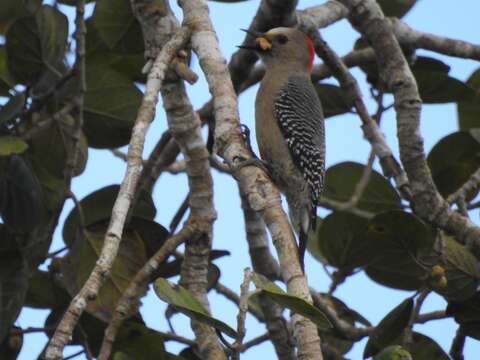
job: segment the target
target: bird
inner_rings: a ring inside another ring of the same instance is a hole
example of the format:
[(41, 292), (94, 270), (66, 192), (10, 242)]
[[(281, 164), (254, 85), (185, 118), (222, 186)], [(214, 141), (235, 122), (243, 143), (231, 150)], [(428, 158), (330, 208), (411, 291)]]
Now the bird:
[(261, 161), (265, 163), (271, 178), (280, 191), (285, 195), (288, 205), (291, 222), (298, 235), (298, 256), (302, 270), (304, 270), (304, 256), (307, 244), (309, 231), (315, 227), (316, 209), (324, 185), (325, 171), (325, 139), (324, 118), (322, 106), (311, 80), (311, 73), (315, 52), (311, 38), (296, 28), (278, 27), (262, 33), (245, 30), (248, 34), (254, 37), (254, 45), (244, 45), (238, 47), (256, 52), (265, 66), (265, 73), (256, 96), (255, 105), (255, 130)]

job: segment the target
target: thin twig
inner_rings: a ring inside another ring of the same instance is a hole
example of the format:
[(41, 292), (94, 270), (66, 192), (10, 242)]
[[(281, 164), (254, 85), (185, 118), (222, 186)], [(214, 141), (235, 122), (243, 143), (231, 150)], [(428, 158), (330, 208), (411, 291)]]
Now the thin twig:
[[(234, 303), (238, 307), (240, 303), (240, 298), (235, 292), (219, 282), (217, 282), (214, 288), (216, 292), (222, 295), (227, 299)], [(264, 317), (262, 313), (257, 311), (256, 308), (250, 307), (249, 305), (248, 310), (252, 315), (256, 317), (258, 321), (262, 322), (264, 321)]]
[(169, 226), (170, 234), (173, 234), (176, 230), (179, 224), (180, 223), (189, 207), (189, 198), (188, 194), (187, 194), (176, 213), (175, 214), (172, 219)]
[(270, 340), (270, 337), (268, 333), (266, 333), (264, 334), (252, 339), (252, 340), (245, 342), (240, 348), (240, 352), (242, 353), (246, 351), (251, 348), (251, 347), (256, 346), (266, 341)]
[(406, 199), (411, 199), (411, 191), (409, 187), (407, 176), (394, 156), (392, 151), (386, 141), (376, 122), (370, 115), (362, 99), (362, 95), (356, 79), (352, 76), (348, 69), (338, 56), (323, 39), (317, 29), (305, 22), (303, 30), (312, 37), (317, 55), (328, 65), (344, 90), (351, 100), (353, 105), (363, 124), (362, 128), (365, 137), (371, 144), (373, 150), (380, 160), (381, 167), (384, 174), (388, 179), (392, 176), (398, 189)]
[(135, 311), (133, 311), (138, 305), (138, 301), (139, 291), (148, 280), (153, 272), (157, 269), (161, 262), (176, 249), (177, 246), (183, 242), (195, 232), (196, 228), (195, 224), (189, 224), (188, 220), (184, 227), (175, 235), (169, 238), (162, 246), (137, 273), (123, 293), (117, 304), (111, 320), (105, 331), (105, 334), (98, 358), (100, 360), (105, 360), (109, 358), (116, 335), (123, 321)]
[(404, 346), (408, 348), (408, 346), (412, 344), (413, 340), (412, 335), (412, 330), (417, 318), (418, 318), (422, 306), (427, 297), (430, 293), (430, 289), (424, 288), (426, 289), (421, 290), (419, 294), (416, 299), (414, 307), (410, 317), (408, 325), (403, 334), (403, 339), (402, 341)]
[(74, 358), (85, 353), (85, 349), (84, 351), (83, 349), (75, 353), (64, 358), (62, 359), (65, 360), (69, 360)]
[(370, 327), (358, 328), (353, 326), (349, 323), (339, 317), (336, 312), (322, 296), (316, 292), (312, 291), (312, 296), (314, 300), (314, 305), (320, 309), (332, 324), (334, 328), (340, 332), (344, 336), (348, 339), (356, 341), (360, 340), (365, 337), (370, 335), (374, 328)]
[(415, 321), (415, 323), (422, 324), (434, 320), (440, 320), (451, 317), (451, 315), (448, 315), (445, 310), (438, 310), (440, 311), (435, 311), (427, 313), (417, 315), (417, 317)]
[(453, 340), (449, 353), (453, 360), (464, 360), (463, 350), (464, 348), (466, 336), (461, 326), (459, 326), (457, 330), (456, 334)]
[(471, 194), (479, 190), (480, 186), (480, 169), (477, 169), (470, 177), (468, 181), (467, 181), (455, 192), (447, 197), (446, 201), (450, 204), (457, 203), (458, 208), (461, 214), (468, 217), (468, 208), (466, 204), (466, 197)]
[(76, 57), (72, 72), (75, 72), (77, 79), (77, 86), (76, 93), (72, 101), (75, 106), (75, 120), (71, 132), (70, 146), (66, 146), (67, 152), (67, 158), (64, 173), (64, 177), (67, 191), (69, 191), (72, 177), (74, 176), (75, 168), (77, 162), (79, 151), (80, 138), (84, 119), (83, 118), (84, 96), (87, 89), (86, 79), (85, 54), (85, 42), (86, 28), (84, 16), (85, 8), (85, 0), (77, 0), (76, 5), (75, 30), (73, 36), (76, 43)]
[(69, 247), (65, 246), (57, 250), (47, 254), (44, 259), (44, 261), (48, 259), (56, 257), (56, 256), (65, 251), (69, 249), (67, 248)]
[(465, 244), (476, 254), (480, 254), (480, 228), (466, 217), (452, 210), (438, 192), (433, 181), (431, 173), (426, 162), (422, 138), (420, 130), (421, 100), (416, 82), (392, 28), (390, 20), (386, 18), (377, 2), (373, 0), (337, 0), (349, 10), (349, 20), (368, 42), (375, 51), (378, 61), (380, 77), (388, 90), (392, 91), (394, 97), (397, 122), (397, 134), (399, 142), (400, 158), (410, 181), (411, 201), (413, 210), (420, 218), (441, 228), (452, 234), (458, 241)]
[(244, 271), (244, 279), (241, 285), (240, 290), (239, 311), (237, 317), (237, 337), (234, 342), (232, 346), (232, 360), (239, 360), (239, 356), (241, 349), (243, 340), (245, 336), (246, 332), (245, 322), (248, 309), (248, 300), (250, 296), (249, 289), (250, 283), (252, 279), (252, 271), (247, 267)]
[(166, 332), (168, 333), (162, 332), (160, 332), (160, 334), (165, 341), (175, 341), (192, 347), (196, 346), (196, 345), (195, 341), (181, 336), (176, 334), (172, 332)]
[(337, 211), (347, 211), (355, 208), (358, 204), (370, 180), (370, 177), (372, 173), (373, 162), (374, 162), (376, 156), (373, 150), (371, 150), (369, 156), (367, 163), (362, 172), (362, 174), (359, 180), (355, 185), (354, 190), (351, 196), (348, 201), (341, 203), (335, 205)]

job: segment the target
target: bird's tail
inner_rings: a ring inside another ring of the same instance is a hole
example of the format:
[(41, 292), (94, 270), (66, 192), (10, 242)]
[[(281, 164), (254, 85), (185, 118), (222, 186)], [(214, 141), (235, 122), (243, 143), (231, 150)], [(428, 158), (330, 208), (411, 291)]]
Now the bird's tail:
[(301, 208), (289, 206), (289, 213), (291, 222), (295, 230), (298, 235), (298, 256), (301, 268), (304, 273), (304, 258), (307, 246), (309, 230), (311, 229), (316, 218), (317, 217), (312, 217), (311, 211), (306, 208)]

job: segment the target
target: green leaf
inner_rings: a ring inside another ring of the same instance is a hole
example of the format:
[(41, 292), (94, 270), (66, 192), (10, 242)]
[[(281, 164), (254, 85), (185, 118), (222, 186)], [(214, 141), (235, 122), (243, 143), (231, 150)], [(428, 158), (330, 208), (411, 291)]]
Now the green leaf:
[(323, 264), (327, 264), (327, 260), (326, 259), (322, 253), (320, 248), (318, 239), (319, 237), (319, 232), (321, 228), (323, 220), (322, 218), (318, 217), (316, 219), (316, 226), (315, 231), (311, 231), (309, 234), (308, 238), (307, 247), (308, 252), (318, 261)]
[(377, 0), (378, 3), (382, 9), (385, 16), (390, 17), (396, 17), (400, 18), (404, 16), (408, 12), (409, 12), (414, 5), (415, 5), (417, 0)]
[(278, 304), (294, 312), (304, 316), (309, 319), (321, 329), (327, 329), (331, 327), (331, 324), (325, 315), (321, 311), (311, 304), (300, 298), (289, 294), (285, 292), (275, 284), (259, 274), (255, 274), (253, 278), (256, 287), (261, 290), (261, 293), (270, 298)]
[(180, 352), (179, 355), (182, 359), (193, 360), (202, 360), (201, 355), (198, 350), (192, 347), (187, 347)]
[[(80, 202), (84, 215), (85, 226), (88, 227), (93, 224), (102, 221), (109, 221), (113, 206), (119, 190), (119, 185), (111, 185), (95, 191), (84, 198)], [(133, 212), (133, 216), (151, 220), (155, 217), (156, 211), (153, 201), (150, 195), (143, 193), (140, 198)], [(78, 211), (75, 207), (66, 218), (63, 230), (63, 238), (67, 246), (71, 246), (76, 235), (77, 229), (79, 225), (79, 218)]]
[[(94, 301), (89, 302), (86, 309), (93, 315), (106, 322), (110, 320), (118, 301), (136, 274), (147, 261), (144, 245), (141, 239), (136, 232), (128, 231), (123, 233), (119, 249), (108, 278)], [(76, 295), (86, 281), (99, 257), (103, 246), (107, 226), (100, 223), (96, 225), (90, 225), (83, 233), (79, 231), (69, 253), (64, 257), (61, 269), (63, 276), (65, 286), (72, 297)], [(147, 289), (146, 285), (139, 292), (141, 295)]]
[(462, 324), (473, 321), (477, 321), (480, 322), (480, 293), (476, 293), (474, 296), (464, 301), (453, 301), (449, 302), (446, 310), (447, 314), (452, 315), (458, 324)]
[(86, 41), (86, 58), (87, 68), (90, 66), (107, 66), (123, 74), (133, 81), (145, 83), (146, 79), (146, 75), (142, 73), (142, 69), (145, 63), (144, 50), (143, 45), (136, 48), (131, 48), (131, 44), (122, 42), (112, 49), (110, 49), (100, 35), (91, 18), (86, 21), (87, 30)]
[[(8, 71), (7, 60), (7, 56), (6, 49), (4, 45), (0, 45), (0, 96), (9, 96), (9, 90), (15, 85), (15, 81)], [(0, 120), (0, 124), (4, 121)]]
[(350, 111), (353, 106), (352, 102), (341, 88), (337, 86), (328, 84), (322, 84), (314, 84), (317, 94), (319, 97), (322, 104), (323, 111), (325, 118), (346, 113)]
[(319, 250), (329, 265), (343, 269), (351, 269), (366, 265), (371, 261), (371, 254), (362, 237), (368, 221), (365, 219), (349, 213), (343, 212), (333, 212), (325, 218), (316, 232), (309, 241), (316, 241)]
[(130, 357), (131, 359), (140, 360), (166, 360), (167, 358), (165, 353), (164, 340), (162, 334), (154, 330), (148, 328), (144, 325), (140, 323), (129, 321), (124, 324), (120, 329), (114, 344), (112, 351), (112, 353), (119, 351)]
[(386, 348), (379, 354), (373, 357), (373, 360), (413, 360), (412, 356), (409, 352), (399, 345), (391, 345)]
[[(56, 178), (63, 179), (68, 157), (68, 153), (67, 149), (71, 149), (71, 143), (74, 120), (71, 115), (67, 115), (50, 126), (40, 131), (31, 139), (31, 157), (36, 164), (41, 166)], [(78, 176), (84, 171), (88, 158), (88, 146), (86, 138), (82, 131), (80, 133), (79, 140), (77, 149), (79, 150), (74, 168), (73, 176)]]
[[(470, 132), (455, 132), (441, 139), (432, 149), (428, 155), (427, 161), (432, 173), (435, 184), (442, 196), (446, 197), (453, 193), (465, 183), (480, 165), (480, 143), (473, 130)], [(473, 197), (476, 193), (468, 194), (467, 200)]]
[(450, 70), (450, 66), (442, 61), (434, 58), (426, 57), (422, 56), (418, 56), (415, 61), (413, 67), (415, 70), (422, 71), (438, 72), (446, 74), (448, 74)]
[(448, 74), (450, 67), (439, 60), (432, 58), (419, 56), (411, 68), (416, 79), (420, 95), (424, 103), (443, 103), (463, 101), (471, 101), (475, 96), (475, 92), (471, 87), (459, 80), (449, 76)]
[(145, 246), (147, 257), (148, 258), (152, 257), (161, 247), (168, 238), (170, 234), (166, 228), (150, 219), (141, 217), (136, 217), (136, 216), (131, 219), (129, 224), (126, 225), (126, 229), (135, 230), (143, 240)]
[(93, 22), (100, 35), (110, 49), (117, 47), (120, 42), (129, 43), (131, 47), (135, 47), (132, 52), (141, 52), (143, 45), (143, 38), (140, 25), (136, 19), (132, 12), (131, 5), (129, 0), (102, 0), (97, 3), (93, 15)]
[[(28, 285), (28, 267), (24, 258), (18, 251), (4, 248), (1, 243), (0, 252), (0, 342), (1, 344), (19, 314), (23, 304)], [(2, 236), (2, 243), (7, 240)], [(6, 231), (2, 231), (2, 235), (7, 234)], [(2, 225), (2, 230), (5, 228)]]
[(158, 297), (167, 303), (171, 305), (178, 311), (197, 321), (198, 321), (213, 327), (223, 332), (229, 336), (235, 338), (237, 335), (235, 330), (223, 322), (212, 317), (199, 301), (188, 291), (182, 287), (162, 278), (160, 278), (155, 281), (154, 286), (155, 291)]
[(375, 355), (383, 349), (393, 343), (402, 333), (408, 325), (413, 309), (414, 303), (413, 298), (407, 298), (384, 317), (376, 327), (370, 336), (365, 348), (363, 356), (364, 359)]
[[(357, 312), (351, 309), (341, 300), (333, 296), (326, 294), (318, 294), (328, 305), (328, 306), (334, 310), (339, 318), (353, 326), (358, 322), (367, 326), (371, 326), (370, 322)], [(344, 338), (346, 337), (333, 328), (320, 331), (320, 336), (322, 340), (322, 343), (326, 343), (330, 348), (335, 349), (335, 351), (341, 354), (345, 354), (352, 348), (354, 341)]]
[(408, 290), (417, 289), (426, 277), (426, 267), (421, 265), (422, 256), (430, 253), (433, 247), (435, 239), (432, 230), (413, 214), (395, 210), (379, 214), (372, 219), (367, 226), (367, 230), (365, 234), (365, 240), (371, 250), (371, 263), (366, 267), (366, 272), (369, 277), (385, 286)]
[[(342, 162), (327, 169), (325, 190), (323, 196), (336, 201), (345, 202), (349, 200), (354, 192), (355, 187), (363, 173), (365, 166), (361, 164), (353, 162)], [(396, 190), (392, 187), (387, 179), (372, 169), (372, 171), (369, 181), (357, 206), (360, 209), (376, 213), (389, 210), (401, 208), (400, 198)]]
[(17, 326), (13, 325), (9, 330), (8, 334), (4, 338), (3, 342), (0, 342), (0, 360), (16, 360), (18, 355), (22, 349), (23, 345), (24, 333), (20, 332), (21, 328)]
[(434, 340), (427, 336), (417, 332), (412, 332), (412, 342), (407, 348), (411, 355), (414, 360), (429, 360), (433, 359), (438, 360), (450, 360), (450, 358), (438, 344)]
[(15, 21), (8, 29), (6, 36), (6, 46), (9, 72), (20, 82), (28, 85), (32, 85), (37, 82), (42, 74), (52, 68), (59, 68), (63, 61), (65, 54), (67, 44), (68, 28), (68, 22), (65, 15), (53, 7), (44, 5), (36, 12), (35, 16), (21, 18)]
[(442, 257), (445, 261), (444, 267), (447, 280), (447, 285), (443, 288), (436, 288), (435, 291), (443, 296), (449, 301), (463, 301), (473, 297), (478, 287), (480, 278), (480, 271), (477, 265), (478, 261), (475, 257), (465, 246), (460, 244), (452, 238), (445, 236), (442, 239)]
[(63, 287), (60, 286), (56, 281), (53, 274), (45, 271), (37, 270), (30, 278), (24, 306), (41, 309), (50, 309), (67, 306), (70, 302), (71, 298)]
[(28, 148), (28, 144), (20, 138), (12, 136), (0, 136), (0, 156), (8, 156), (16, 154), (20, 154), (24, 152)]
[(480, 69), (476, 69), (469, 78), (466, 83), (469, 87), (475, 90), (475, 96), (472, 100), (468, 101), (462, 101), (457, 103), (458, 122), (460, 130), (467, 131), (473, 128), (480, 128)]
[(418, 289), (422, 286), (425, 275), (426, 274), (417, 267), (410, 269), (411, 261), (406, 261), (400, 267), (397, 265), (391, 268), (379, 268), (372, 266), (367, 267), (365, 270), (366, 275), (372, 280), (380, 284), (394, 289), (409, 290), (414, 290)]
[(0, 108), (0, 125), (6, 124), (10, 121), (14, 120), (20, 113), (25, 104), (25, 96), (22, 92), (10, 97), (8, 102)]
[(85, 96), (84, 111), (84, 131), (87, 137), (89, 146), (96, 148), (115, 148), (128, 144), (131, 136), (131, 132), (136, 118), (137, 112), (141, 104), (142, 94), (139, 89), (135, 86), (129, 77), (118, 72), (104, 65), (94, 66), (90, 63), (87, 67), (86, 75), (88, 86)]
[[(20, 233), (27, 233), (32, 231), (41, 223), (45, 216), (42, 190), (37, 179), (35, 174), (25, 160), (21, 156), (13, 155), (6, 159), (7, 162), (4, 171), (0, 175), (0, 190), (2, 195), (0, 198), (0, 213), (5, 224), (10, 228)], [(35, 236), (28, 236), (29, 243), (35, 239)]]
[(64, 178), (60, 178), (56, 177), (52, 174), (46, 169), (44, 167), (41, 161), (38, 161), (31, 152), (28, 155), (33, 171), (35, 174), (41, 187), (41, 192), (43, 193), (43, 197), (46, 208), (51, 211), (56, 211), (59, 202), (63, 197), (65, 193), (66, 189)]
[(480, 322), (476, 321), (478, 322), (469, 322), (462, 325), (462, 331), (463, 331), (465, 335), (477, 340), (480, 340)]
[(2, 0), (2, 5), (0, 8), (0, 34), (4, 34), (10, 24), (18, 18), (28, 16), (34, 14), (41, 5), (41, 0)]
[(424, 104), (431, 104), (446, 103), (464, 101), (470, 101), (474, 99), (475, 95), (474, 91), (460, 80), (449, 76), (444, 73), (436, 71), (431, 71), (417, 70), (413, 67), (413, 71), (419, 90), (420, 96)]

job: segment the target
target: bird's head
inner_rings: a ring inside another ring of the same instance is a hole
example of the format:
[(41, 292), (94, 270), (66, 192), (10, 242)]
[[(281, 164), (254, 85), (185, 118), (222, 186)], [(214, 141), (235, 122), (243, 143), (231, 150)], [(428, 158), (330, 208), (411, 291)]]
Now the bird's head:
[(314, 48), (312, 40), (307, 35), (295, 28), (278, 27), (270, 30), (265, 33), (259, 33), (248, 30), (244, 30), (254, 38), (254, 45), (248, 45), (238, 46), (241, 48), (255, 51), (260, 57), (264, 63), (267, 69), (279, 65), (288, 65), (300, 69), (305, 69), (311, 72), (314, 56)]

